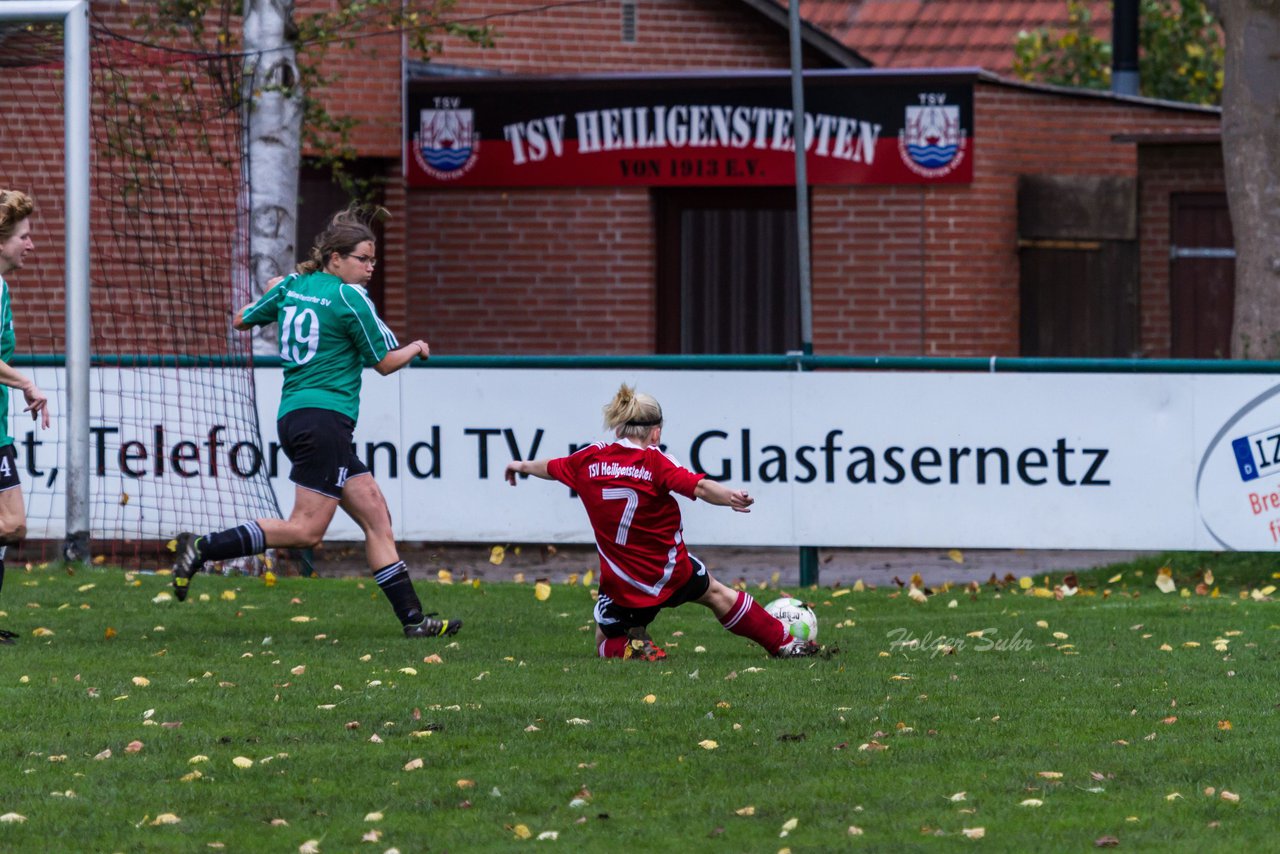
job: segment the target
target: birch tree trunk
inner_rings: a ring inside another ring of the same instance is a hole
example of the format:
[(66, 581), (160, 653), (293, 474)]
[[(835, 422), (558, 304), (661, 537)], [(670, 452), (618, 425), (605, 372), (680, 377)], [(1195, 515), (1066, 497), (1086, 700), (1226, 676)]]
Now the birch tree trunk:
[(1280, 0), (1217, 0), (1211, 7), (1224, 28), (1225, 43), (1222, 138), (1225, 173), (1236, 253), (1236, 283), (1232, 347), (1233, 358), (1280, 360)]
[[(244, 73), (249, 192), (247, 218), (248, 241), (240, 240), (242, 251), (247, 251), (248, 297), (251, 301), (264, 293), (271, 278), (291, 272), (296, 260), (296, 219), (303, 108), (294, 44), (294, 0), (244, 0), (244, 46), (246, 53)], [(277, 330), (272, 326), (255, 328), (253, 348), (254, 354), (273, 355), (277, 350)]]

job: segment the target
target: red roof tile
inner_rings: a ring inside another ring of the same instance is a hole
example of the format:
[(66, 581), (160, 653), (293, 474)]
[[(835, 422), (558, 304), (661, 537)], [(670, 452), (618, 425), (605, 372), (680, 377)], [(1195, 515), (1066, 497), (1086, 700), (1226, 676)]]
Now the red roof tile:
[[(1015, 41), (1019, 31), (1046, 28), (1055, 33), (1068, 28), (1068, 0), (800, 0), (800, 13), (808, 21), (881, 67), (954, 67), (977, 66), (1006, 75), (1012, 68)], [(1089, 0), (1095, 32), (1106, 39), (1110, 33), (1111, 3), (1104, 0)], [(776, 0), (785, 8), (787, 0)]]

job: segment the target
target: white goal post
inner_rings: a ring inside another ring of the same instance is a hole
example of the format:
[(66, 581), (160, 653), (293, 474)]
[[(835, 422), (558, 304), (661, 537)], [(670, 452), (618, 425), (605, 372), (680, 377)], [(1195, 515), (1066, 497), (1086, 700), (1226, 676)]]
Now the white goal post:
[(54, 22), (63, 24), (64, 54), (64, 86), (66, 331), (66, 357), (67, 409), (63, 423), (67, 425), (66, 448), (66, 536), (62, 552), (68, 560), (84, 561), (89, 558), (90, 516), (90, 359), (91, 349), (89, 260), (90, 184), (90, 41), (88, 0), (10, 0), (0, 3), (0, 22)]

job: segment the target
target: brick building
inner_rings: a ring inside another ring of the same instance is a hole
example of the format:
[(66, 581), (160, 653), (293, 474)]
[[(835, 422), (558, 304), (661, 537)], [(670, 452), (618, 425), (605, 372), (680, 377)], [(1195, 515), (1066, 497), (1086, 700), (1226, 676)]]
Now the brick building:
[[(538, 186), (409, 185), (412, 120), (405, 107), (415, 87), (446, 93), (451, 87), (517, 103), (528, 87), (546, 95), (586, 75), (599, 91), (636, 77), (699, 90), (704, 97), (767, 69), (775, 73), (780, 106), (789, 106), (786, 10), (767, 0), (615, 0), (537, 8), (507, 0), (462, 0), (453, 17), (493, 25), (494, 45), (486, 48), (450, 37), (429, 64), (408, 55), (399, 35), (381, 35), (329, 49), (325, 70), (335, 81), (321, 96), (334, 114), (359, 120), (354, 137), (362, 173), (386, 179), (383, 203), (390, 210), (374, 292), (390, 324), (404, 336), (426, 337), (438, 354), (643, 354), (659, 352), (778, 352), (800, 344), (794, 288), (794, 194), (787, 175), (774, 169), (769, 182), (583, 182), (572, 175)], [(1221, 116), (1213, 109), (1013, 82), (976, 68), (926, 71), (868, 69), (855, 26), (825, 30), (807, 23), (803, 35), (805, 69), (839, 77), (851, 93), (893, 81), (923, 92), (942, 81), (966, 92), (968, 158), (964, 180), (903, 182), (866, 176), (811, 185), (813, 348), (818, 355), (977, 355), (1210, 356), (1222, 353), (1221, 308), (1230, 291), (1230, 260), (1222, 250), (1230, 246), (1217, 133)], [(308, 169), (303, 177), (299, 243), (306, 246), (321, 217), (341, 203), (323, 174)], [(123, 6), (103, 2), (99, 20), (123, 25)], [(60, 240), (55, 201), (44, 224), (50, 241)], [(51, 263), (38, 271), (52, 293), (60, 271)], [(125, 346), (100, 330), (99, 350)], [(221, 261), (206, 259), (208, 278), (223, 276)], [(55, 346), (61, 321), (55, 310), (48, 318)], [(44, 197), (56, 199), (57, 181), (51, 177)], [(885, 121), (881, 143), (901, 124)], [(894, 54), (877, 42), (877, 58)], [(26, 295), (39, 294), (28, 274)], [(210, 327), (209, 348), (222, 335)]]

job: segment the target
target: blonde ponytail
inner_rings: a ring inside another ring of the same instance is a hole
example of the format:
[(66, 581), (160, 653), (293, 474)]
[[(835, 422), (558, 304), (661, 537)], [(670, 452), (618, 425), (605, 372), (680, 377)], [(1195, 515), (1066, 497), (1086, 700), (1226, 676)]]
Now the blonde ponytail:
[(663, 421), (662, 410), (656, 399), (645, 393), (637, 392), (630, 386), (623, 384), (610, 403), (603, 408), (606, 427), (613, 430), (618, 438), (645, 439), (655, 426), (660, 426)]

